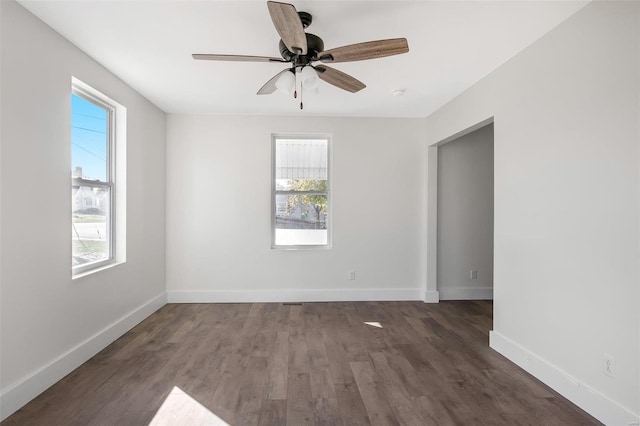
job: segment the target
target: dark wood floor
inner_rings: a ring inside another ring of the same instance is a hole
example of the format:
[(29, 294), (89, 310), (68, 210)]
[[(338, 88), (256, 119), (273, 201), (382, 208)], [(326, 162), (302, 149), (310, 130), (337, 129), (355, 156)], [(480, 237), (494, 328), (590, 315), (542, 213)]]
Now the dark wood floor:
[(592, 425), (598, 422), (488, 347), (488, 331), (492, 326), (492, 304), (488, 302), (443, 302), (435, 305), (418, 302), (359, 302), (355, 303), (306, 303), (302, 305), (263, 304), (168, 304), (6, 420), (1, 425), (144, 425), (148, 424), (185, 425), (385, 425)]

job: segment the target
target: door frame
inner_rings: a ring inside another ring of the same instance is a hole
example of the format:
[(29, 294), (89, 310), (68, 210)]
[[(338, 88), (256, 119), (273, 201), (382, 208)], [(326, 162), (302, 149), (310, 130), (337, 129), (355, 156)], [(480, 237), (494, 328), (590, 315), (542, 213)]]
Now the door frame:
[(495, 124), (494, 117), (492, 116), (435, 143), (427, 146), (427, 170), (426, 177), (427, 181), (425, 198), (426, 202), (426, 264), (427, 268), (426, 281), (424, 296), (424, 303), (439, 303), (439, 294), (437, 284), (437, 259), (438, 219), (437, 215), (438, 209), (438, 147), (457, 139), (490, 124), (494, 123), (494, 136), (495, 134)]

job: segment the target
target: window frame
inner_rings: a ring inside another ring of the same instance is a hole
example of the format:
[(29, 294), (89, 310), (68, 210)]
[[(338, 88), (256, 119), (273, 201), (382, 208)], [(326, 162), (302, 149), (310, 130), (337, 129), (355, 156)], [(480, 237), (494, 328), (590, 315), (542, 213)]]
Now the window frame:
[[(273, 133), (271, 139), (271, 244), (271, 249), (276, 250), (326, 250), (332, 248), (332, 199), (331, 195), (332, 191), (332, 138), (330, 134), (319, 133), (317, 134), (297, 134)], [(281, 190), (276, 190), (276, 140), (280, 139), (301, 140), (326, 140), (327, 146), (327, 191), (303, 191)], [(327, 199), (326, 225), (327, 237), (327, 243), (320, 245), (276, 245), (276, 195), (286, 195), (304, 194), (311, 195), (326, 195)]]
[[(107, 143), (106, 180), (102, 181), (71, 177), (71, 187), (104, 188), (108, 189), (108, 203), (107, 216), (105, 220), (108, 245), (108, 255), (106, 259), (75, 266), (72, 265), (72, 276), (75, 277), (98, 270), (116, 263), (116, 163), (116, 116), (117, 104), (103, 94), (78, 80), (73, 79), (71, 93), (107, 111), (106, 139)], [(73, 114), (73, 108), (70, 113)]]

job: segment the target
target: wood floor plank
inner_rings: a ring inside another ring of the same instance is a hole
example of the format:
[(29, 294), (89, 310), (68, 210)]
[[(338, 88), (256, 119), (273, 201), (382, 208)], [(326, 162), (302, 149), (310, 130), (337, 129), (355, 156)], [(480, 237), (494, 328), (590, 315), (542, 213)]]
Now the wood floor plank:
[(336, 329), (330, 328), (328, 329), (323, 329), (322, 332), (323, 341), (327, 352), (327, 357), (329, 361), (329, 365), (334, 384), (354, 383), (353, 374), (348, 361), (347, 355), (341, 343), (333, 331)]
[(41, 426), (49, 426), (51, 422), (49, 414), (52, 412), (53, 406), (52, 404), (46, 404), (30, 402), (30, 403), (21, 408), (8, 418), (2, 422), (2, 426), (20, 426), (24, 425)]
[(223, 373), (212, 399), (213, 406), (217, 410), (221, 410), (228, 416), (232, 416), (238, 403), (240, 395), (240, 382), (239, 378), (242, 377), (248, 366), (249, 360), (249, 356), (233, 353), (227, 359)]
[(449, 413), (449, 412), (441, 402), (430, 397), (426, 396), (421, 396), (419, 397), (413, 398), (414, 404), (425, 425), (434, 426), (452, 426), (466, 424), (455, 420)]
[(287, 425), (297, 426), (302, 425), (311, 425), (315, 424), (314, 418), (313, 403), (311, 395), (311, 387), (309, 373), (291, 372), (289, 373), (286, 414)]
[(242, 425), (258, 425), (263, 401), (265, 384), (268, 376), (268, 359), (264, 357), (251, 356), (245, 372), (240, 379), (240, 383), (238, 403), (235, 408), (235, 423)]
[(335, 391), (331, 374), (330, 365), (321, 332), (318, 330), (315, 329), (306, 331), (306, 336), (307, 350), (310, 364), (309, 368), (312, 396), (314, 399), (321, 398), (335, 398)]
[[(416, 377), (421, 383), (421, 387), (424, 398), (418, 401), (434, 404), (435, 408), (444, 408), (443, 418), (451, 418), (455, 422), (461, 424), (482, 424), (481, 416), (471, 407), (455, 391), (455, 386), (463, 380), (459, 367), (455, 360), (447, 365), (443, 363), (434, 368), (430, 361), (431, 356), (442, 356), (437, 351), (429, 352), (420, 350), (420, 348), (427, 348), (427, 346), (420, 346), (420, 342), (412, 345), (399, 345), (403, 354), (416, 371)], [(451, 371), (457, 372), (453, 375)], [(456, 380), (451, 380), (452, 376)]]
[(131, 399), (131, 403), (125, 413), (132, 412), (139, 412), (152, 410), (154, 412), (160, 409), (167, 399), (173, 390), (173, 387), (167, 386), (166, 388), (159, 390), (140, 389)]
[(287, 396), (288, 368), (289, 358), (289, 331), (279, 331), (276, 336), (268, 374), (267, 384), (265, 390), (265, 398), (269, 400), (285, 400)]
[(416, 370), (405, 357), (397, 354), (386, 354), (379, 352), (373, 352), (371, 356), (377, 371), (389, 384), (401, 390), (409, 396), (421, 396), (425, 394), (425, 383), (420, 381), (420, 376)]
[(152, 420), (156, 414), (156, 411), (148, 410), (141, 411), (130, 411), (123, 413), (123, 414), (114, 425), (123, 426), (131, 426), (148, 425)]
[(404, 318), (407, 323), (417, 332), (419, 336), (424, 337), (435, 337), (436, 335), (433, 329), (428, 326), (422, 321), (425, 317), (409, 317), (405, 316)]
[[(466, 405), (474, 407), (473, 413), (479, 416), (484, 424), (499, 424), (504, 421), (501, 417), (502, 414), (514, 414), (513, 404), (500, 404), (500, 394), (489, 392), (485, 387), (488, 382), (482, 382), (478, 381), (476, 376), (465, 372), (463, 381), (458, 383), (452, 384), (454, 391)], [(516, 410), (517, 415), (520, 412)]]
[[(400, 423), (404, 425), (419, 426), (426, 424), (425, 420), (420, 414), (411, 395), (412, 391), (407, 388), (408, 381), (404, 373), (398, 374), (388, 363), (387, 357), (384, 353), (378, 352), (371, 354), (375, 370), (379, 376), (384, 385), (384, 393), (392, 409)], [(418, 393), (414, 389), (412, 393)], [(414, 373), (411, 377), (415, 377)]]
[(334, 398), (318, 398), (314, 400), (314, 420), (316, 426), (338, 426), (343, 425), (342, 419), (340, 415), (337, 398), (333, 397)]
[(181, 367), (175, 379), (178, 385), (186, 391), (190, 391), (194, 386), (198, 387), (205, 378), (210, 385), (217, 383), (222, 375), (222, 371), (225, 363), (232, 351), (235, 338), (234, 331), (226, 328), (216, 327), (209, 330), (207, 334), (203, 336), (197, 336), (202, 342), (185, 361)]
[(183, 341), (182, 344), (178, 345), (170, 355), (168, 360), (164, 364), (147, 382), (145, 389), (152, 390), (159, 390), (176, 384), (176, 377), (181, 369), (194, 352), (196, 352), (203, 341), (196, 336), (190, 336)]
[(304, 330), (301, 326), (293, 326), (289, 328), (288, 345), (289, 352), (288, 357), (288, 373), (309, 373), (310, 365), (306, 338)]
[(287, 305), (276, 303), (232, 304), (167, 304), (1, 423), (5, 426), (138, 425), (185, 424), (270, 425), (425, 425), (550, 426), (599, 425), (597, 421), (488, 346), (488, 334), (492, 326), (493, 304), (489, 301), (462, 301), (427, 304), (419, 302), (346, 302)]
[(268, 399), (263, 401), (258, 424), (260, 426), (286, 426), (286, 399), (272, 400), (274, 399)]
[(113, 400), (117, 395), (120, 390), (120, 386), (108, 385), (103, 385), (86, 397), (78, 408), (67, 414), (61, 421), (61, 423), (71, 426), (82, 426), (87, 425), (104, 406), (105, 402)]
[(275, 326), (276, 332), (288, 331), (289, 327), (291, 308), (292, 307), (288, 305), (278, 304), (274, 304), (277, 306), (276, 311), (276, 322)]
[(88, 426), (95, 426), (116, 424), (122, 419), (124, 414), (129, 410), (134, 400), (139, 394), (141, 390), (141, 385), (137, 384), (126, 384), (119, 387), (116, 395), (109, 400), (104, 401), (104, 404), (87, 423)]
[(344, 425), (362, 426), (367, 425), (372, 425), (368, 415), (359, 390), (355, 382), (350, 383), (336, 383), (335, 388), (338, 405), (341, 418)]
[(264, 308), (259, 318), (260, 322), (261, 322), (260, 327), (254, 336), (252, 341), (251, 356), (258, 357), (269, 357), (271, 354), (277, 333), (276, 325), (277, 321), (277, 305), (273, 304), (267, 304)]
[(356, 383), (367, 412), (370, 421), (372, 425), (385, 426), (399, 425), (400, 424), (396, 417), (387, 400), (382, 389), (383, 385), (369, 362), (350, 362)]

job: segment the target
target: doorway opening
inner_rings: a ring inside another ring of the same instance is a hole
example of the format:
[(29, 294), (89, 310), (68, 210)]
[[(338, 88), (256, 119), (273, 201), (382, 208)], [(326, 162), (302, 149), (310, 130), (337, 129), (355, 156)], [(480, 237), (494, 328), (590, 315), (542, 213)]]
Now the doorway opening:
[(493, 193), (494, 125), (491, 117), (428, 148), (427, 229), (427, 258), (428, 270), (425, 302), (437, 302), (441, 300), (493, 300), (493, 266), (494, 202)]

